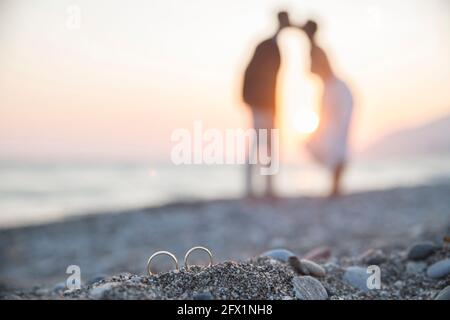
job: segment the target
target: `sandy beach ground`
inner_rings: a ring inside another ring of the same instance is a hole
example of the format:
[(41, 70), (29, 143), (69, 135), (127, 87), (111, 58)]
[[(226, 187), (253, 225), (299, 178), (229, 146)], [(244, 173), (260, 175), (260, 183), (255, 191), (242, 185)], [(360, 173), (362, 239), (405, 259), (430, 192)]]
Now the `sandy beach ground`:
[[(52, 224), (0, 230), (0, 291), (4, 294), (19, 289), (29, 290), (34, 286), (51, 288), (65, 282), (67, 265), (79, 265), (83, 284), (88, 284), (95, 280), (125, 272), (138, 275), (146, 275), (146, 263), (149, 256), (157, 250), (170, 250), (182, 260), (185, 252), (190, 248), (197, 245), (207, 246), (213, 253), (216, 263), (227, 261), (242, 262), (272, 248), (285, 248), (300, 256), (317, 247), (326, 246), (331, 250), (332, 258), (357, 257), (369, 249), (381, 249), (388, 256), (406, 248), (416, 241), (430, 240), (442, 247), (442, 238), (450, 233), (450, 184), (434, 185), (350, 194), (334, 200), (322, 198), (283, 198), (275, 202), (235, 200), (221, 200), (206, 202), (180, 203), (154, 208), (145, 208), (122, 212), (81, 216)], [(448, 258), (448, 251), (439, 251), (438, 259)], [(450, 281), (447, 276), (433, 291)]]

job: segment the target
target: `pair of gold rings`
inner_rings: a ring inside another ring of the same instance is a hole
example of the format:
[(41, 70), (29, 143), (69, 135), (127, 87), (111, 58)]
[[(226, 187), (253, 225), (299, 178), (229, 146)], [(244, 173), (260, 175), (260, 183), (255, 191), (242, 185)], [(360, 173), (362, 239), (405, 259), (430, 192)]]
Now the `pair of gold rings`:
[[(179, 266), (177, 258), (171, 252), (167, 251), (158, 251), (153, 254), (152, 254), (148, 260), (147, 265), (147, 270), (149, 275), (153, 275), (156, 274), (152, 272), (150, 266), (151, 268), (151, 263), (153, 259), (157, 256), (162, 255), (167, 255), (174, 261), (176, 266), (176, 270), (179, 270)], [(212, 254), (210, 250), (204, 247), (198, 246), (197, 246), (188, 250), (185, 255), (184, 260), (184, 265), (186, 270), (189, 270), (188, 258), (193, 251), (199, 250), (203, 251), (207, 253), (210, 261), (208, 267), (212, 266), (213, 262), (213, 258)]]

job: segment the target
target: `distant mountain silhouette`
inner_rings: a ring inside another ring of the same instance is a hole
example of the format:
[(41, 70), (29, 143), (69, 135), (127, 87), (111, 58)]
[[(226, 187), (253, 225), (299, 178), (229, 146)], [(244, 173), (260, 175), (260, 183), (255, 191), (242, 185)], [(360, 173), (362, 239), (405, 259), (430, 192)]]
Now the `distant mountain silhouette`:
[(391, 156), (430, 155), (450, 154), (450, 114), (444, 117), (417, 127), (399, 130), (385, 136), (362, 152), (363, 156)]

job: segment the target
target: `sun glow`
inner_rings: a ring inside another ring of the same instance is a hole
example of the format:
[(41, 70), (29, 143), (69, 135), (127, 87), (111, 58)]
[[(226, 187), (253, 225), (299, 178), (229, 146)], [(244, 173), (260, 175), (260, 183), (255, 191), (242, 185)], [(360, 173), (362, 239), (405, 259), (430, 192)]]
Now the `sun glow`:
[(317, 128), (319, 124), (319, 118), (316, 113), (310, 110), (303, 110), (305, 111), (298, 112), (292, 119), (292, 125), (296, 132), (300, 134), (310, 134), (314, 132)]
[(319, 92), (317, 88), (318, 84), (316, 79), (310, 74), (309, 67), (309, 59), (308, 52), (309, 44), (306, 38), (300, 31), (294, 30), (285, 30), (280, 36), (280, 42), (283, 60), (282, 67), (280, 74), (281, 83), (280, 90), (280, 104), (283, 110), (283, 120), (285, 136), (297, 145), (299, 138), (304, 138), (315, 131), (319, 124), (319, 118), (316, 111), (316, 107), (318, 102), (317, 98)]
[(281, 149), (283, 160), (287, 163), (297, 163), (310, 159), (305, 148), (305, 142), (311, 138), (311, 134), (319, 127), (319, 107), (321, 99), (321, 85), (317, 78), (311, 75), (310, 71), (309, 42), (302, 32), (290, 29), (281, 32), (279, 40), (282, 58), (282, 63), (279, 75), (278, 99), (278, 104), (280, 108), (277, 119), (281, 134)]

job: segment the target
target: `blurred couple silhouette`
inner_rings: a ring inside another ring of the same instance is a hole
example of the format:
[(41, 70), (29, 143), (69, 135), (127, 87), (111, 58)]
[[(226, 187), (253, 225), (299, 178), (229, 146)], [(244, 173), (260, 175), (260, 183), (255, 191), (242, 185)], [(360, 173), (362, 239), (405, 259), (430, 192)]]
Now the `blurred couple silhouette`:
[[(353, 100), (351, 92), (347, 85), (336, 75), (325, 52), (318, 44), (316, 40), (316, 34), (318, 27), (316, 22), (309, 20), (302, 25), (295, 25), (291, 23), (287, 12), (283, 11), (278, 13), (278, 27), (274, 34), (258, 44), (244, 74), (243, 91), (243, 100), (249, 106), (252, 116), (253, 126), (255, 130), (266, 129), (269, 135), (271, 129), (275, 129), (275, 117), (277, 109), (276, 93), (277, 83), (277, 78), (281, 63), (281, 57), (277, 39), (280, 32), (286, 28), (297, 28), (305, 32), (310, 44), (310, 72), (318, 77), (322, 83), (322, 91), (319, 109), (319, 126), (311, 135), (305, 145), (306, 149), (314, 160), (329, 170), (331, 178), (330, 196), (334, 197), (341, 193), (341, 180), (347, 161), (347, 142), (353, 106)], [(256, 197), (254, 186), (255, 165), (247, 160), (246, 175), (246, 183), (247, 197), (252, 198)], [(267, 174), (265, 184), (265, 198), (275, 198), (273, 187), (273, 176)], [(259, 145), (257, 136), (256, 141), (252, 141), (248, 157), (257, 157)], [(267, 153), (271, 157), (271, 146), (268, 142)]]

